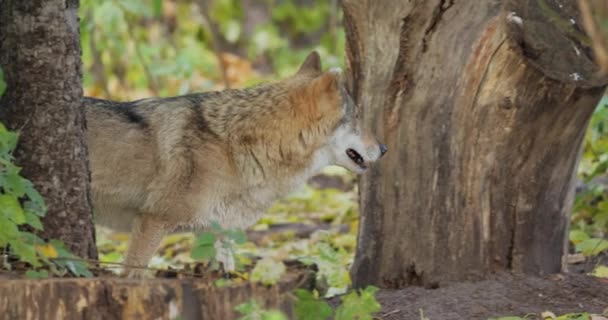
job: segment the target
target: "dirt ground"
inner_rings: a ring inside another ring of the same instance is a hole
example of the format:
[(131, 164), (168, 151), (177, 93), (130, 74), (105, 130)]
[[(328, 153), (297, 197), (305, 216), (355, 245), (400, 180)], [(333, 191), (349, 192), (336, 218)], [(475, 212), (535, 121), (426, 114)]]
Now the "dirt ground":
[(567, 313), (584, 311), (601, 314), (608, 308), (608, 281), (579, 274), (556, 275), (545, 278), (539, 278), (519, 276), (508, 274), (495, 275), (486, 281), (460, 283), (437, 289), (426, 289), (414, 287), (398, 290), (382, 290), (376, 296), (384, 308), (378, 319), (410, 319), (421, 320), (420, 309), (424, 311), (424, 316), (432, 320), (469, 320), (486, 319), (504, 316), (524, 316), (531, 313), (539, 314), (544, 311), (551, 311), (558, 315)]

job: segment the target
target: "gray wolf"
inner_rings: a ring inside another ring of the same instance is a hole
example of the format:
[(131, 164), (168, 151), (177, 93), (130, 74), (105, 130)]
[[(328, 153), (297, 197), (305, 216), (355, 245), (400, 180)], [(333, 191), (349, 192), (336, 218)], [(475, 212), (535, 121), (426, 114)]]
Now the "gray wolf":
[[(275, 200), (300, 186), (325, 166), (338, 165), (358, 173), (364, 172), (387, 151), (361, 124), (359, 110), (345, 87), (340, 69), (322, 72), (319, 54), (312, 52), (293, 76), (276, 82), (243, 89), (233, 89), (165, 98), (153, 98), (130, 102), (117, 102), (84, 97), (92, 186), (92, 200), (96, 222), (120, 231), (131, 231), (125, 263), (134, 266), (146, 266), (165, 235), (176, 230), (204, 230), (215, 220), (224, 228), (246, 228), (252, 225)], [(233, 256), (219, 255), (226, 270), (234, 269)]]

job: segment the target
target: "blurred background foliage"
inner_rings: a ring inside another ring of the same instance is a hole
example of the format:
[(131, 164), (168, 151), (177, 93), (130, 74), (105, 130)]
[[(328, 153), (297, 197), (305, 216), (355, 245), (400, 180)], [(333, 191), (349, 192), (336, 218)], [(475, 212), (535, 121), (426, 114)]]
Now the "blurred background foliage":
[[(263, 81), (269, 81), (292, 74), (310, 51), (315, 48), (321, 54), (324, 67), (344, 66), (345, 35), (342, 26), (342, 14), (337, 0), (81, 0), (81, 35), (83, 51), (85, 94), (106, 99), (126, 100), (157, 96), (171, 96), (192, 92), (243, 87)], [(356, 239), (358, 210), (356, 189), (353, 176), (337, 168), (327, 168), (325, 182), (310, 186), (277, 203), (248, 233), (251, 241), (240, 247), (241, 261), (247, 263), (247, 255), (270, 256), (280, 260), (315, 255), (327, 258), (325, 265), (334, 266), (333, 284), (328, 284), (331, 292), (338, 292), (350, 283), (346, 269), (352, 261)], [(608, 100), (604, 99), (594, 114), (586, 137), (579, 169), (577, 192), (570, 236), (572, 253), (582, 257), (576, 262), (606, 263), (608, 248), (608, 176)], [(192, 235), (168, 236), (153, 264), (157, 266), (178, 266), (192, 261), (189, 254), (194, 239)], [(98, 236), (102, 260), (120, 261), (126, 245), (126, 236), (102, 230)], [(267, 232), (273, 229), (287, 230), (283, 232)], [(319, 250), (332, 253), (319, 255)]]
[(131, 99), (154, 96), (171, 96), (188, 92), (246, 86), (255, 83), (285, 76), (295, 71), (310, 49), (318, 49), (325, 67), (343, 65), (344, 32), (341, 26), (341, 11), (336, 0), (318, 1), (308, 0), (132, 0), (81, 0), (81, 36), (85, 69), (84, 82), (85, 94), (104, 98)]

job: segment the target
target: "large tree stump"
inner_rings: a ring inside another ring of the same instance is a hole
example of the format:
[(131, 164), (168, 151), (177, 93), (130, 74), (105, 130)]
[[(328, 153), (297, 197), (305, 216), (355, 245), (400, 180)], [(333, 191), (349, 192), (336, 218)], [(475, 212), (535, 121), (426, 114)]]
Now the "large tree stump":
[(211, 319), (226, 320), (237, 319), (240, 315), (233, 309), (239, 304), (254, 299), (263, 306), (282, 310), (291, 316), (293, 301), (290, 292), (299, 287), (309, 286), (315, 281), (311, 273), (305, 270), (287, 274), (276, 286), (268, 287), (248, 282), (242, 285), (218, 288), (211, 284), (193, 279), (168, 279), (134, 280), (115, 278), (27, 280), (0, 280), (0, 318), (10, 320), (82, 319), (93, 320), (134, 319), (171, 319), (190, 320)]
[(580, 25), (575, 1), (534, 0), (482, 1), (417, 0), (411, 1), (373, 1), (343, 0), (352, 91), (363, 110), (364, 120), (388, 143), (390, 152), (360, 182), (362, 213), (356, 257), (352, 272), (355, 285), (375, 284), (386, 287), (413, 285), (433, 286), (439, 283), (478, 277), (496, 270), (508, 270), (536, 274), (554, 273), (561, 270), (573, 194), (575, 170), (588, 121), (604, 90), (606, 82), (593, 78), (597, 68), (590, 57), (589, 42)]

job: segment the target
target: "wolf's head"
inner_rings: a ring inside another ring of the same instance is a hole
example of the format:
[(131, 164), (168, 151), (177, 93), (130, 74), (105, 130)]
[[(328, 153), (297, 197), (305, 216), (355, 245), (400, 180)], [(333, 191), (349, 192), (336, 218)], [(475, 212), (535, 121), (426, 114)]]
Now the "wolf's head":
[(317, 109), (319, 116), (330, 120), (329, 142), (324, 147), (329, 151), (331, 164), (338, 165), (357, 173), (364, 173), (371, 163), (375, 162), (387, 152), (386, 145), (379, 143), (372, 133), (363, 126), (360, 110), (346, 88), (342, 75), (342, 71), (337, 67), (325, 72), (321, 72), (321, 62), (318, 53), (313, 51), (304, 62), (298, 71), (298, 75), (306, 75), (310, 78), (312, 95), (317, 102)]

